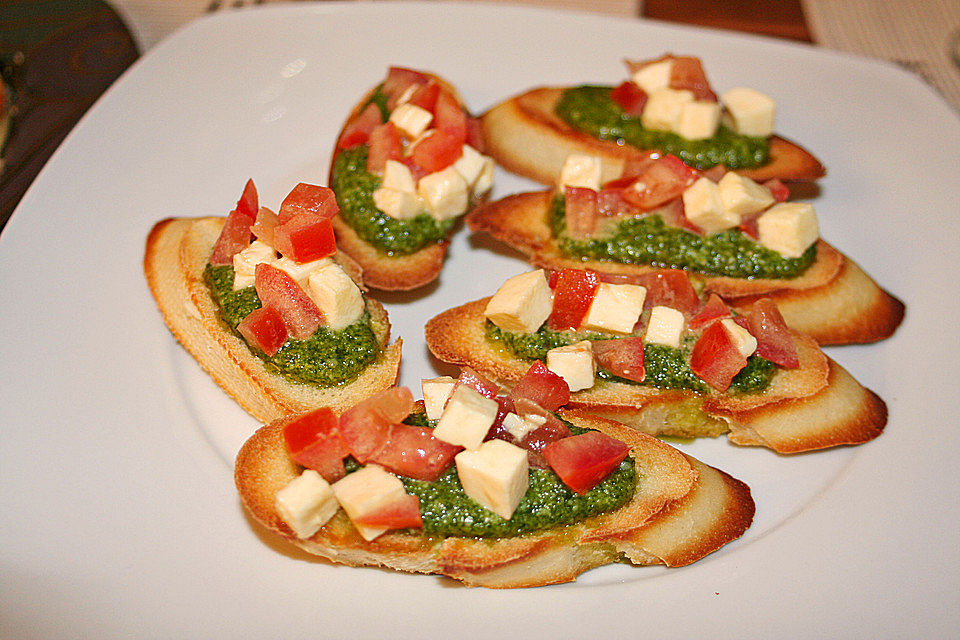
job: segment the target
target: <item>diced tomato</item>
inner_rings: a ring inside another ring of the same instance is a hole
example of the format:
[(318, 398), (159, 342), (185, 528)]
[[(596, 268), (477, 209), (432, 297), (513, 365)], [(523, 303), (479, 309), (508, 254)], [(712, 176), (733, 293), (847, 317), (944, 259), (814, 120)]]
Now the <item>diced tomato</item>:
[(638, 208), (624, 198), (623, 193), (624, 189), (620, 187), (607, 185), (598, 192), (597, 197), (597, 215), (603, 217), (609, 217), (635, 215), (641, 211)]
[(337, 143), (337, 149), (348, 149), (366, 143), (369, 139), (370, 134), (376, 126), (382, 123), (382, 115), (378, 106), (371, 101), (360, 114), (346, 125)]
[(303, 341), (313, 335), (324, 320), (323, 314), (314, 302), (288, 273), (265, 263), (260, 263), (255, 267), (254, 284), (263, 307), (274, 307), (279, 313), (291, 337)]
[(368, 527), (386, 529), (422, 528), (422, 520), (419, 507), (419, 498), (413, 494), (405, 493), (395, 501), (388, 503), (353, 520), (357, 524)]
[(427, 83), (420, 86), (413, 92), (408, 102), (413, 105), (421, 108), (433, 113), (436, 107), (437, 99), (441, 89), (439, 84), (435, 79), (430, 79)]
[(595, 271), (564, 268), (553, 273), (551, 277), (555, 279), (553, 307), (548, 322), (550, 329), (554, 330), (579, 329), (592, 303), (600, 282), (598, 275)]
[(684, 56), (675, 56), (673, 60), (669, 87), (676, 90), (688, 90), (692, 92), (695, 100), (717, 102), (717, 95), (712, 91), (699, 58)]
[(689, 320), (689, 327), (692, 329), (699, 329), (719, 319), (728, 318), (733, 316), (729, 308), (720, 297), (715, 294), (711, 293), (703, 307)]
[(499, 388), (497, 384), (484, 377), (469, 366), (464, 366), (461, 370), (457, 383), (459, 385), (465, 385), (470, 387), (477, 391), (481, 395), (490, 399), (496, 399)]
[(275, 246), (274, 241), (274, 232), (278, 222), (278, 215), (271, 210), (265, 207), (261, 207), (258, 212), (255, 223), (251, 228), (252, 233), (261, 241), (271, 246)]
[(405, 387), (391, 387), (364, 400), (345, 412), (340, 417), (340, 433), (355, 459), (361, 463), (365, 463), (369, 457), (382, 448), (389, 438), (390, 425), (401, 423), (412, 411), (414, 404), (412, 393)]
[(466, 123), (467, 133), (466, 143), (481, 153), (484, 153), (485, 149), (485, 143), (483, 137), (481, 125), (479, 119), (472, 117), (467, 117)]
[(396, 106), (399, 99), (407, 90), (410, 86), (417, 85), (427, 84), (431, 79), (429, 75), (415, 70), (399, 67), (390, 67), (386, 78), (382, 86), (382, 92), (388, 96), (387, 106), (389, 110), (393, 110)]
[(542, 455), (543, 449), (551, 443), (571, 436), (569, 428), (555, 416), (552, 412), (548, 411), (532, 400), (525, 398), (518, 398), (515, 403), (515, 412), (519, 415), (524, 416), (535, 415), (545, 419), (544, 424), (526, 434), (521, 441), (514, 443), (527, 450), (529, 463), (538, 468), (548, 468), (546, 460)]
[(306, 263), (333, 255), (337, 252), (336, 241), (331, 219), (308, 215), (299, 215), (276, 227), (274, 238), (274, 246), (283, 255), (298, 263)]
[(393, 122), (389, 121), (378, 126), (371, 132), (369, 142), (369, 149), (366, 168), (369, 173), (381, 174), (384, 170), (387, 160), (400, 160), (403, 154), (402, 146), (399, 131)]
[(678, 269), (668, 269), (638, 275), (634, 278), (635, 283), (646, 287), (647, 293), (644, 304), (645, 309), (660, 305), (669, 306), (688, 314), (695, 314), (700, 309), (700, 300), (686, 272)]
[(757, 216), (752, 216), (747, 218), (744, 218), (738, 226), (738, 230), (755, 241), (759, 239), (759, 231), (757, 221)]
[(747, 315), (748, 329), (758, 342), (757, 354), (781, 366), (788, 368), (795, 368), (799, 366), (799, 362), (795, 338), (788, 328), (776, 304), (767, 298), (756, 301)]
[(484, 440), (497, 439), (502, 439), (515, 444), (519, 444), (516, 440), (503, 426), (503, 421), (508, 413), (515, 413), (515, 406), (512, 398), (505, 396), (498, 396), (494, 399), (498, 402), (498, 413)]
[(463, 448), (446, 442), (434, 437), (432, 429), (404, 424), (391, 424), (389, 428), (389, 434), (385, 442), (368, 457), (366, 461), (377, 463), (397, 474), (424, 481), (435, 481), (453, 462), (454, 457)]
[(634, 179), (647, 169), (651, 165), (657, 161), (663, 155), (658, 151), (648, 151), (637, 155), (633, 155), (625, 161), (624, 166), (619, 179), (622, 183), (621, 186), (627, 186), (632, 183)]
[(625, 81), (613, 89), (610, 94), (610, 99), (621, 107), (625, 115), (636, 117), (640, 116), (647, 101), (648, 97), (647, 93), (635, 83), (631, 81)]
[(605, 340), (599, 340), (592, 342), (592, 347), (594, 358), (600, 368), (604, 369), (619, 377), (637, 382), (643, 382), (645, 378), (644, 346), (642, 338), (634, 336)]
[(543, 453), (551, 467), (568, 487), (578, 494), (584, 494), (601, 482), (626, 458), (629, 452), (629, 446), (623, 442), (598, 431), (587, 432), (551, 443), (544, 448)]
[(715, 322), (707, 327), (695, 344), (691, 354), (691, 370), (709, 385), (722, 392), (728, 389), (734, 376), (747, 365), (747, 360), (739, 351), (728, 332), (720, 322)]
[(784, 202), (790, 197), (790, 189), (780, 180), (775, 178), (764, 182), (763, 185), (770, 190), (774, 198), (778, 202)]
[(400, 160), (411, 172), (415, 183), (429, 173), (424, 168), (417, 165), (413, 158), (409, 156), (405, 156)]
[(564, 190), (565, 202), (565, 218), (569, 235), (575, 238), (586, 238), (592, 235), (595, 229), (598, 210), (598, 192), (590, 188), (566, 186)]
[(638, 176), (633, 187), (624, 190), (624, 197), (629, 201), (642, 209), (649, 210), (660, 206), (673, 199), (681, 196), (684, 190), (696, 180), (698, 174), (695, 170), (686, 166), (678, 157), (671, 155), (665, 155), (648, 165)]
[(327, 407), (323, 407), (304, 414), (286, 424), (283, 431), (285, 442), (292, 458), (300, 465), (317, 471), (329, 482), (334, 482), (345, 475), (343, 460), (349, 454), (349, 450), (340, 436), (339, 425), (339, 418), (333, 410)]
[(548, 411), (555, 411), (568, 402), (570, 397), (569, 386), (562, 377), (548, 369), (541, 361), (537, 360), (533, 364), (510, 392), (509, 396), (515, 400), (523, 398), (536, 403)]
[(332, 218), (339, 210), (333, 190), (328, 187), (303, 183), (299, 183), (290, 191), (281, 204), (278, 216), (280, 225), (299, 214), (308, 214), (324, 218)]
[(459, 141), (460, 146), (466, 142), (468, 137), (467, 124), (467, 116), (455, 96), (449, 90), (441, 89), (436, 101), (434, 125), (438, 130), (446, 132)]
[(703, 170), (700, 173), (701, 177), (705, 177), (714, 182), (719, 182), (728, 171), (724, 165), (718, 164), (709, 169)]
[(252, 236), (250, 229), (253, 223), (253, 219), (235, 209), (228, 215), (211, 254), (210, 263), (214, 265), (227, 265), (232, 264), (234, 255), (250, 245)]
[(254, 310), (241, 320), (237, 327), (238, 331), (250, 345), (270, 356), (275, 355), (286, 341), (289, 335), (285, 324), (281, 315), (274, 307), (266, 306)]
[(421, 139), (412, 147), (411, 156), (412, 160), (428, 174), (440, 171), (451, 165), (462, 156), (462, 149), (463, 141), (456, 133), (441, 129), (436, 129), (429, 135)]
[(259, 210), (258, 195), (256, 188), (252, 179), (249, 179), (237, 204), (236, 210), (243, 215), (247, 217), (252, 221), (256, 219)]

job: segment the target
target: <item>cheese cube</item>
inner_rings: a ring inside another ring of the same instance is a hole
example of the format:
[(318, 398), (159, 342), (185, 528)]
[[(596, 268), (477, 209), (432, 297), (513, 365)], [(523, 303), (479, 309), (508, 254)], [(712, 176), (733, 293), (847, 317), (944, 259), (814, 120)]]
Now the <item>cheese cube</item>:
[(395, 160), (387, 159), (385, 164), (382, 181), (380, 187), (387, 188), (416, 193), (416, 182), (410, 169), (402, 163)]
[(291, 528), (298, 538), (305, 539), (310, 537), (320, 529), (340, 508), (330, 484), (315, 470), (307, 469), (299, 476), (290, 482), (276, 494), (275, 507), (282, 520)]
[(429, 212), (438, 220), (444, 220), (458, 216), (466, 211), (469, 201), (468, 184), (452, 165), (440, 171), (429, 174), (420, 179), (418, 186), (418, 192), (425, 203)]
[(415, 105), (408, 103), (404, 103), (395, 108), (388, 120), (393, 123), (401, 133), (408, 138), (416, 138), (425, 132), (433, 119), (433, 115), (427, 110)]
[(476, 451), (463, 451), (455, 456), (458, 477), (466, 495), (487, 509), (506, 519), (510, 519), (519, 504), (529, 485), (528, 458), (527, 451), (503, 440), (496, 439), (483, 443)]
[(512, 277), (503, 284), (489, 301), (485, 310), (485, 316), (502, 330), (515, 333), (531, 333), (537, 331), (550, 315), (553, 302), (552, 295), (544, 270), (537, 270)]
[(332, 330), (338, 331), (358, 321), (365, 311), (365, 301), (359, 288), (337, 263), (331, 261), (321, 266), (310, 274), (307, 281), (310, 296), (324, 315), (326, 326)]
[(415, 217), (424, 210), (423, 200), (414, 192), (385, 187), (379, 187), (373, 193), (373, 201), (377, 208), (394, 219), (403, 220)]
[(718, 184), (723, 207), (727, 211), (742, 218), (752, 215), (774, 204), (774, 197), (768, 188), (734, 172), (727, 172), (720, 180)]
[(433, 432), (434, 436), (443, 441), (470, 449), (479, 447), (493, 423), (499, 411), (499, 405), (497, 401), (485, 397), (471, 387), (464, 385), (457, 385), (450, 397)]
[(517, 441), (522, 441), (526, 435), (540, 427), (546, 423), (546, 417), (535, 414), (529, 414), (522, 416), (515, 413), (508, 413), (504, 418), (502, 425)]
[(737, 226), (741, 220), (740, 216), (724, 208), (720, 190), (718, 184), (705, 177), (701, 177), (683, 192), (682, 196), (685, 214), (688, 220), (698, 227), (706, 234), (713, 234)]
[(442, 376), (435, 378), (422, 380), (421, 385), (422, 392), (427, 418), (431, 420), (436, 420), (440, 418), (447, 400), (457, 381), (455, 378), (448, 376)]
[(774, 100), (762, 93), (753, 89), (740, 87), (731, 89), (721, 95), (721, 100), (726, 108), (733, 130), (747, 136), (766, 137), (772, 135), (774, 129), (775, 111), (775, 104)]
[(788, 258), (800, 257), (819, 237), (818, 221), (812, 205), (808, 203), (784, 202), (773, 206), (757, 218), (758, 241), (761, 245), (773, 250)]
[(756, 350), (758, 343), (756, 338), (732, 319), (727, 318), (720, 321), (722, 325), (741, 355), (746, 358), (753, 354)]
[(675, 132), (686, 139), (695, 140), (710, 138), (714, 136), (719, 125), (721, 113), (721, 108), (719, 102), (709, 101), (695, 101), (684, 103), (676, 127)]
[(461, 157), (454, 162), (453, 166), (464, 179), (470, 189), (477, 195), (484, 193), (492, 186), (492, 177), (494, 165), (492, 158), (485, 156), (469, 145), (463, 144)]
[(590, 341), (582, 341), (571, 345), (559, 347), (547, 351), (546, 364), (547, 368), (563, 378), (567, 383), (571, 392), (573, 392), (592, 387), (595, 381), (596, 370)]
[(686, 90), (675, 90), (667, 88), (663, 88), (651, 93), (641, 115), (641, 125), (647, 129), (658, 130), (674, 131), (678, 128), (684, 105), (693, 101), (693, 92)]
[(287, 257), (282, 257), (274, 262), (273, 266), (287, 273), (293, 279), (299, 283), (303, 284), (312, 272), (325, 265), (334, 264), (333, 259), (329, 257), (305, 263), (299, 263)]
[(363, 538), (369, 541), (374, 539), (387, 530), (386, 528), (376, 528), (357, 524), (356, 519), (372, 513), (397, 500), (402, 499), (406, 493), (404, 486), (399, 478), (375, 464), (369, 464), (359, 470), (349, 474), (332, 485), (336, 498)]
[(673, 66), (673, 60), (668, 59), (662, 61), (649, 63), (637, 70), (632, 75), (632, 80), (636, 84), (649, 95), (660, 89), (669, 87)]
[(243, 289), (254, 284), (255, 268), (257, 264), (264, 263), (270, 264), (276, 262), (276, 254), (273, 248), (260, 240), (254, 240), (250, 245), (233, 256), (233, 266), (235, 274), (233, 285), (233, 290)]
[(653, 306), (644, 339), (645, 343), (658, 344), (678, 348), (685, 324), (685, 319), (682, 312), (667, 306)]
[(567, 186), (588, 188), (596, 191), (600, 190), (601, 168), (601, 159), (597, 156), (581, 154), (569, 154), (566, 159), (562, 168), (558, 186), (561, 191)]
[(646, 294), (646, 288), (640, 285), (600, 283), (597, 289), (593, 300), (583, 323), (583, 328), (602, 331), (609, 331), (627, 334), (631, 333), (641, 314)]

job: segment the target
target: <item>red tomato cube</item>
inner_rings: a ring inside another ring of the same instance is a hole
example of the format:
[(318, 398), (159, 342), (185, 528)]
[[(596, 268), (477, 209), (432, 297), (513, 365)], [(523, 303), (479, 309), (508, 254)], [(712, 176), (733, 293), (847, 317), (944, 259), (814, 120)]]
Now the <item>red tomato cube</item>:
[(548, 321), (549, 329), (554, 330), (579, 329), (592, 303), (600, 282), (597, 273), (589, 270), (582, 270), (565, 268), (553, 273), (551, 279), (555, 280), (553, 307)]
[(714, 322), (701, 334), (693, 348), (690, 365), (692, 371), (709, 385), (720, 391), (727, 391), (735, 375), (746, 366), (747, 360), (739, 351), (728, 332), (720, 322)]
[(377, 463), (396, 474), (419, 480), (434, 481), (453, 464), (454, 458), (463, 448), (440, 440), (434, 436), (432, 429), (404, 424), (392, 424), (389, 428), (389, 435), (385, 442), (367, 458), (367, 462)]
[(252, 236), (251, 229), (254, 220), (238, 210), (234, 210), (228, 215), (220, 234), (213, 248), (210, 263), (214, 265), (232, 265), (234, 255), (250, 245)]
[(412, 147), (411, 158), (416, 165), (420, 167), (428, 174), (440, 171), (451, 165), (461, 157), (463, 141), (456, 133), (441, 129), (435, 129), (431, 135), (424, 137)]
[(728, 306), (724, 303), (720, 297), (715, 294), (711, 293), (703, 307), (689, 320), (689, 327), (692, 329), (699, 329), (717, 320), (732, 317), (732, 314)]
[(367, 172), (381, 174), (384, 170), (387, 160), (400, 160), (402, 156), (402, 146), (399, 131), (393, 122), (388, 122), (378, 126), (371, 132), (369, 142), (369, 151), (367, 161)]
[(644, 346), (642, 338), (632, 336), (616, 339), (593, 341), (592, 347), (595, 360), (600, 368), (604, 369), (619, 377), (637, 382), (643, 382), (645, 378)]
[(437, 97), (434, 112), (434, 125), (436, 129), (447, 132), (458, 141), (460, 145), (466, 142), (468, 136), (467, 125), (467, 116), (455, 96), (446, 89), (441, 89)]
[(672, 63), (669, 87), (676, 90), (688, 90), (692, 92), (695, 100), (717, 102), (717, 97), (711, 88), (699, 58), (684, 56), (675, 56)]
[(564, 190), (565, 202), (565, 218), (569, 235), (575, 238), (588, 238), (594, 233), (598, 214), (598, 192), (590, 188), (566, 186)]
[(290, 191), (281, 204), (278, 216), (280, 225), (299, 214), (310, 214), (322, 218), (332, 218), (339, 210), (333, 190), (327, 187), (305, 183), (299, 183)]
[(337, 143), (337, 149), (348, 149), (368, 142), (370, 134), (376, 126), (382, 123), (382, 115), (378, 106), (371, 102), (365, 108), (357, 117), (352, 120), (345, 126)]
[(570, 398), (569, 386), (562, 377), (548, 369), (541, 361), (537, 360), (533, 364), (510, 392), (510, 397), (515, 400), (525, 398), (537, 404), (548, 411), (555, 411), (568, 402)]
[(264, 263), (256, 265), (254, 277), (254, 285), (263, 307), (274, 307), (279, 313), (291, 337), (303, 341), (313, 335), (324, 320), (322, 312), (295, 280), (288, 273)]
[(694, 182), (697, 176), (696, 171), (688, 167), (674, 155), (665, 155), (647, 166), (639, 175), (635, 183), (643, 188), (629, 188), (624, 191), (624, 197), (633, 204), (643, 209), (648, 210), (658, 207), (673, 199), (680, 197), (685, 189)]
[(378, 393), (362, 401), (342, 414), (340, 418), (340, 427), (341, 435), (349, 448), (351, 453), (360, 463), (364, 463), (387, 443), (390, 433), (390, 426), (401, 423), (412, 411), (414, 404), (412, 393), (406, 387), (393, 387)]
[(317, 471), (329, 482), (334, 482), (345, 475), (343, 459), (349, 454), (349, 450), (340, 436), (338, 416), (331, 408), (323, 407), (302, 415), (285, 424), (283, 431), (285, 442), (292, 458), (300, 465)]
[(481, 395), (490, 399), (496, 399), (499, 390), (499, 386), (486, 378), (467, 365), (462, 368), (457, 381), (459, 385), (465, 385), (470, 387), (477, 391)]
[(284, 256), (299, 263), (304, 263), (330, 256), (337, 252), (336, 241), (331, 218), (327, 218), (308, 214), (300, 214), (275, 227), (274, 234), (274, 247)]
[(747, 316), (748, 330), (758, 341), (757, 354), (785, 368), (795, 368), (800, 367), (795, 338), (788, 328), (776, 304), (767, 297), (756, 302)]
[(625, 459), (629, 452), (628, 444), (597, 431), (589, 431), (582, 434), (559, 440), (548, 445), (543, 450), (543, 454), (554, 471), (567, 486), (578, 494), (585, 494), (603, 480)]
[(610, 99), (621, 107), (625, 115), (636, 117), (640, 116), (647, 101), (648, 97), (647, 93), (635, 83), (631, 81), (625, 81), (613, 89), (610, 94)]
[(645, 309), (660, 305), (674, 308), (684, 313), (693, 314), (700, 309), (700, 299), (689, 278), (685, 271), (674, 269), (667, 269), (638, 275), (635, 279), (636, 283), (646, 287), (647, 293), (644, 304)]
[(273, 307), (266, 306), (257, 309), (246, 316), (237, 326), (238, 332), (244, 337), (248, 344), (271, 356), (275, 355), (286, 341), (289, 335), (281, 314)]
[(409, 99), (409, 103), (424, 109), (432, 113), (435, 111), (438, 96), (440, 92), (441, 88), (438, 82), (431, 78), (426, 84), (421, 85), (416, 88)]
[(404, 495), (389, 503), (382, 505), (376, 509), (358, 516), (354, 521), (358, 525), (372, 528), (385, 529), (422, 528), (422, 520), (419, 508), (419, 499), (416, 495), (405, 493)]

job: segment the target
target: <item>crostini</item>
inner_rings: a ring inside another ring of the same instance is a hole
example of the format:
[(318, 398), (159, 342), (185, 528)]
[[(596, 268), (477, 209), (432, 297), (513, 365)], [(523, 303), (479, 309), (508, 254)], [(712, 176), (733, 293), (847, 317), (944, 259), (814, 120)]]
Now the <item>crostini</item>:
[(734, 444), (764, 446), (784, 454), (866, 442), (880, 435), (887, 421), (886, 404), (822, 352), (814, 340), (786, 327), (774, 303), (761, 298), (743, 315), (735, 313), (716, 295), (700, 298), (682, 270), (653, 272), (630, 284), (606, 282), (595, 271), (563, 269), (550, 274), (540, 269), (509, 278), (495, 295), (450, 309), (429, 320), (424, 330), (429, 350), (442, 361), (472, 368), (502, 385), (516, 384), (536, 360), (566, 380), (572, 392), (566, 410), (610, 418), (649, 434), (683, 437), (717, 436), (726, 433)]
[(408, 388), (388, 389), (340, 415), (326, 408), (276, 421), (255, 432), (238, 453), (234, 478), (244, 506), (259, 523), (302, 549), (344, 565), (386, 567), (401, 571), (449, 576), (469, 586), (497, 588), (530, 587), (571, 581), (586, 570), (611, 563), (688, 565), (739, 537), (751, 524), (755, 508), (748, 486), (726, 474), (706, 465), (649, 436), (604, 419), (564, 414), (557, 406), (569, 392), (560, 376), (535, 371), (509, 395), (498, 395), (497, 387), (466, 368), (459, 377), (423, 381), (425, 402), (416, 404)]
[(390, 343), (390, 324), (384, 307), (363, 293), (360, 267), (337, 251), (330, 220), (337, 207), (330, 189), (301, 183), (290, 192), (277, 213), (259, 205), (255, 186), (249, 181), (237, 206), (227, 217), (173, 218), (156, 223), (147, 239), (143, 266), (147, 280), (168, 328), (222, 388), (259, 421), (267, 422), (288, 414), (326, 405), (342, 410), (396, 382), (401, 354), (401, 340)]
[(338, 138), (333, 156), (329, 179), (341, 209), (333, 221), (339, 247), (362, 266), (369, 287), (388, 290), (410, 290), (428, 284), (439, 276), (453, 228), (460, 217), (484, 198), (492, 185), (494, 161), (483, 154), (484, 147), (478, 121), (469, 115), (453, 86), (435, 75), (392, 66), (383, 82), (366, 94), (350, 114)]
[(523, 253), (536, 266), (551, 268), (587, 268), (629, 280), (660, 268), (684, 268), (702, 291), (717, 294), (739, 311), (746, 311), (761, 297), (773, 300), (790, 326), (824, 344), (868, 343), (888, 338), (901, 323), (905, 311), (903, 303), (877, 285), (857, 264), (819, 237), (819, 224), (812, 204), (788, 200), (789, 191), (779, 179), (759, 183), (735, 171), (726, 171), (721, 167), (699, 172), (670, 155), (634, 163), (622, 178), (602, 183), (603, 161), (597, 156), (575, 155), (568, 157), (555, 189), (517, 194), (481, 206), (466, 218), (471, 230), (485, 232)]
[(480, 118), (488, 152), (505, 169), (548, 185), (555, 184), (567, 156), (577, 153), (601, 156), (604, 162), (604, 182), (618, 178), (624, 166), (634, 161), (671, 153), (699, 170), (723, 165), (757, 181), (775, 178), (791, 181), (813, 181), (826, 173), (820, 162), (805, 149), (773, 133), (775, 102), (768, 96), (749, 88), (735, 87), (718, 96), (711, 87), (698, 57), (668, 55), (658, 59), (640, 62), (626, 61), (631, 77), (618, 86), (538, 87), (494, 106)]

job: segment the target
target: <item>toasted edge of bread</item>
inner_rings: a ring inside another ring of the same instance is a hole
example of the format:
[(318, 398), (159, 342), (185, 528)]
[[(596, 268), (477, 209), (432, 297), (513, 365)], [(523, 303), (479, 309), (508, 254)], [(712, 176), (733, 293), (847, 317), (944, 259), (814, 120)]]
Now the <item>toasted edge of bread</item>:
[(275, 512), (275, 494), (300, 473), (300, 468), (288, 457), (281, 432), (288, 417), (261, 428), (242, 447), (236, 460), (235, 481), (244, 506), (258, 523), (300, 548), (337, 563), (354, 566), (379, 566), (407, 572), (445, 575), (469, 585), (496, 588), (530, 587), (574, 581), (581, 572), (602, 565), (627, 561), (636, 565), (661, 564), (673, 567), (690, 564), (742, 535), (752, 522), (755, 506), (748, 487), (729, 475), (704, 464), (651, 437), (608, 420), (571, 414), (567, 419), (581, 427), (597, 429), (627, 443), (636, 462), (639, 481), (636, 493), (625, 507), (577, 523), (515, 537), (495, 539), (431, 536), (405, 531), (390, 531), (371, 541), (364, 540), (341, 511), (310, 539), (299, 539)]
[[(879, 436), (887, 422), (886, 406), (877, 395), (863, 387), (825, 354), (811, 338), (795, 332), (800, 367), (793, 369), (779, 369), (768, 388), (760, 393), (731, 395), (717, 392), (701, 394), (685, 390), (660, 390), (652, 387), (602, 380), (589, 389), (572, 393), (566, 410), (609, 418), (649, 434), (682, 437), (713, 437), (726, 433), (734, 444), (765, 446), (783, 454), (865, 442)], [(426, 342), (432, 354), (444, 362), (471, 367), (509, 387), (522, 377), (530, 365), (486, 339), (484, 310), (489, 298), (484, 298), (446, 311), (429, 320), (425, 327)]]
[[(554, 108), (565, 87), (540, 87), (516, 96), (491, 108), (481, 118), (482, 131), (487, 145), (487, 151), (504, 169), (553, 187), (557, 182), (564, 162), (571, 153), (598, 155), (603, 159), (604, 170), (601, 178), (603, 182), (618, 178), (627, 159), (646, 157), (651, 152), (609, 140), (602, 140), (574, 129), (555, 114)], [(825, 175), (825, 169), (813, 155), (799, 145), (778, 136), (772, 136), (770, 146), (770, 162), (760, 167), (749, 169), (737, 169), (738, 173), (758, 181), (776, 178), (786, 181), (813, 181)]]
[[(285, 415), (321, 406), (329, 406), (339, 411), (347, 409), (366, 397), (396, 384), (401, 354), (401, 340), (389, 345), (390, 325), (385, 309), (375, 300), (367, 297), (366, 302), (374, 331), (382, 348), (381, 356), (351, 382), (328, 388), (293, 382), (267, 369), (263, 361), (252, 353), (245, 342), (221, 323), (216, 306), (203, 279), (203, 272), (225, 219), (216, 217), (200, 218), (174, 218), (161, 221), (154, 226), (147, 239), (144, 260), (144, 270), (150, 288), (167, 325), (176, 338), (221, 387), (247, 411), (260, 421), (267, 422)], [(346, 270), (356, 272), (348, 262)]]
[[(904, 317), (905, 307), (902, 302), (881, 288), (858, 265), (821, 239), (817, 242), (817, 260), (800, 276), (790, 279), (756, 279), (710, 276), (690, 273), (691, 279), (702, 282), (704, 291), (716, 293), (735, 309), (745, 311), (759, 298), (766, 297), (776, 302), (787, 324), (823, 344), (870, 343), (892, 336)], [(656, 267), (597, 260), (582, 260), (566, 256), (560, 250), (548, 223), (552, 191), (538, 191), (511, 195), (480, 207), (468, 215), (467, 223), (472, 231), (483, 231), (521, 252), (536, 266), (552, 269), (565, 268), (593, 269), (600, 272), (628, 276), (655, 271)]]

